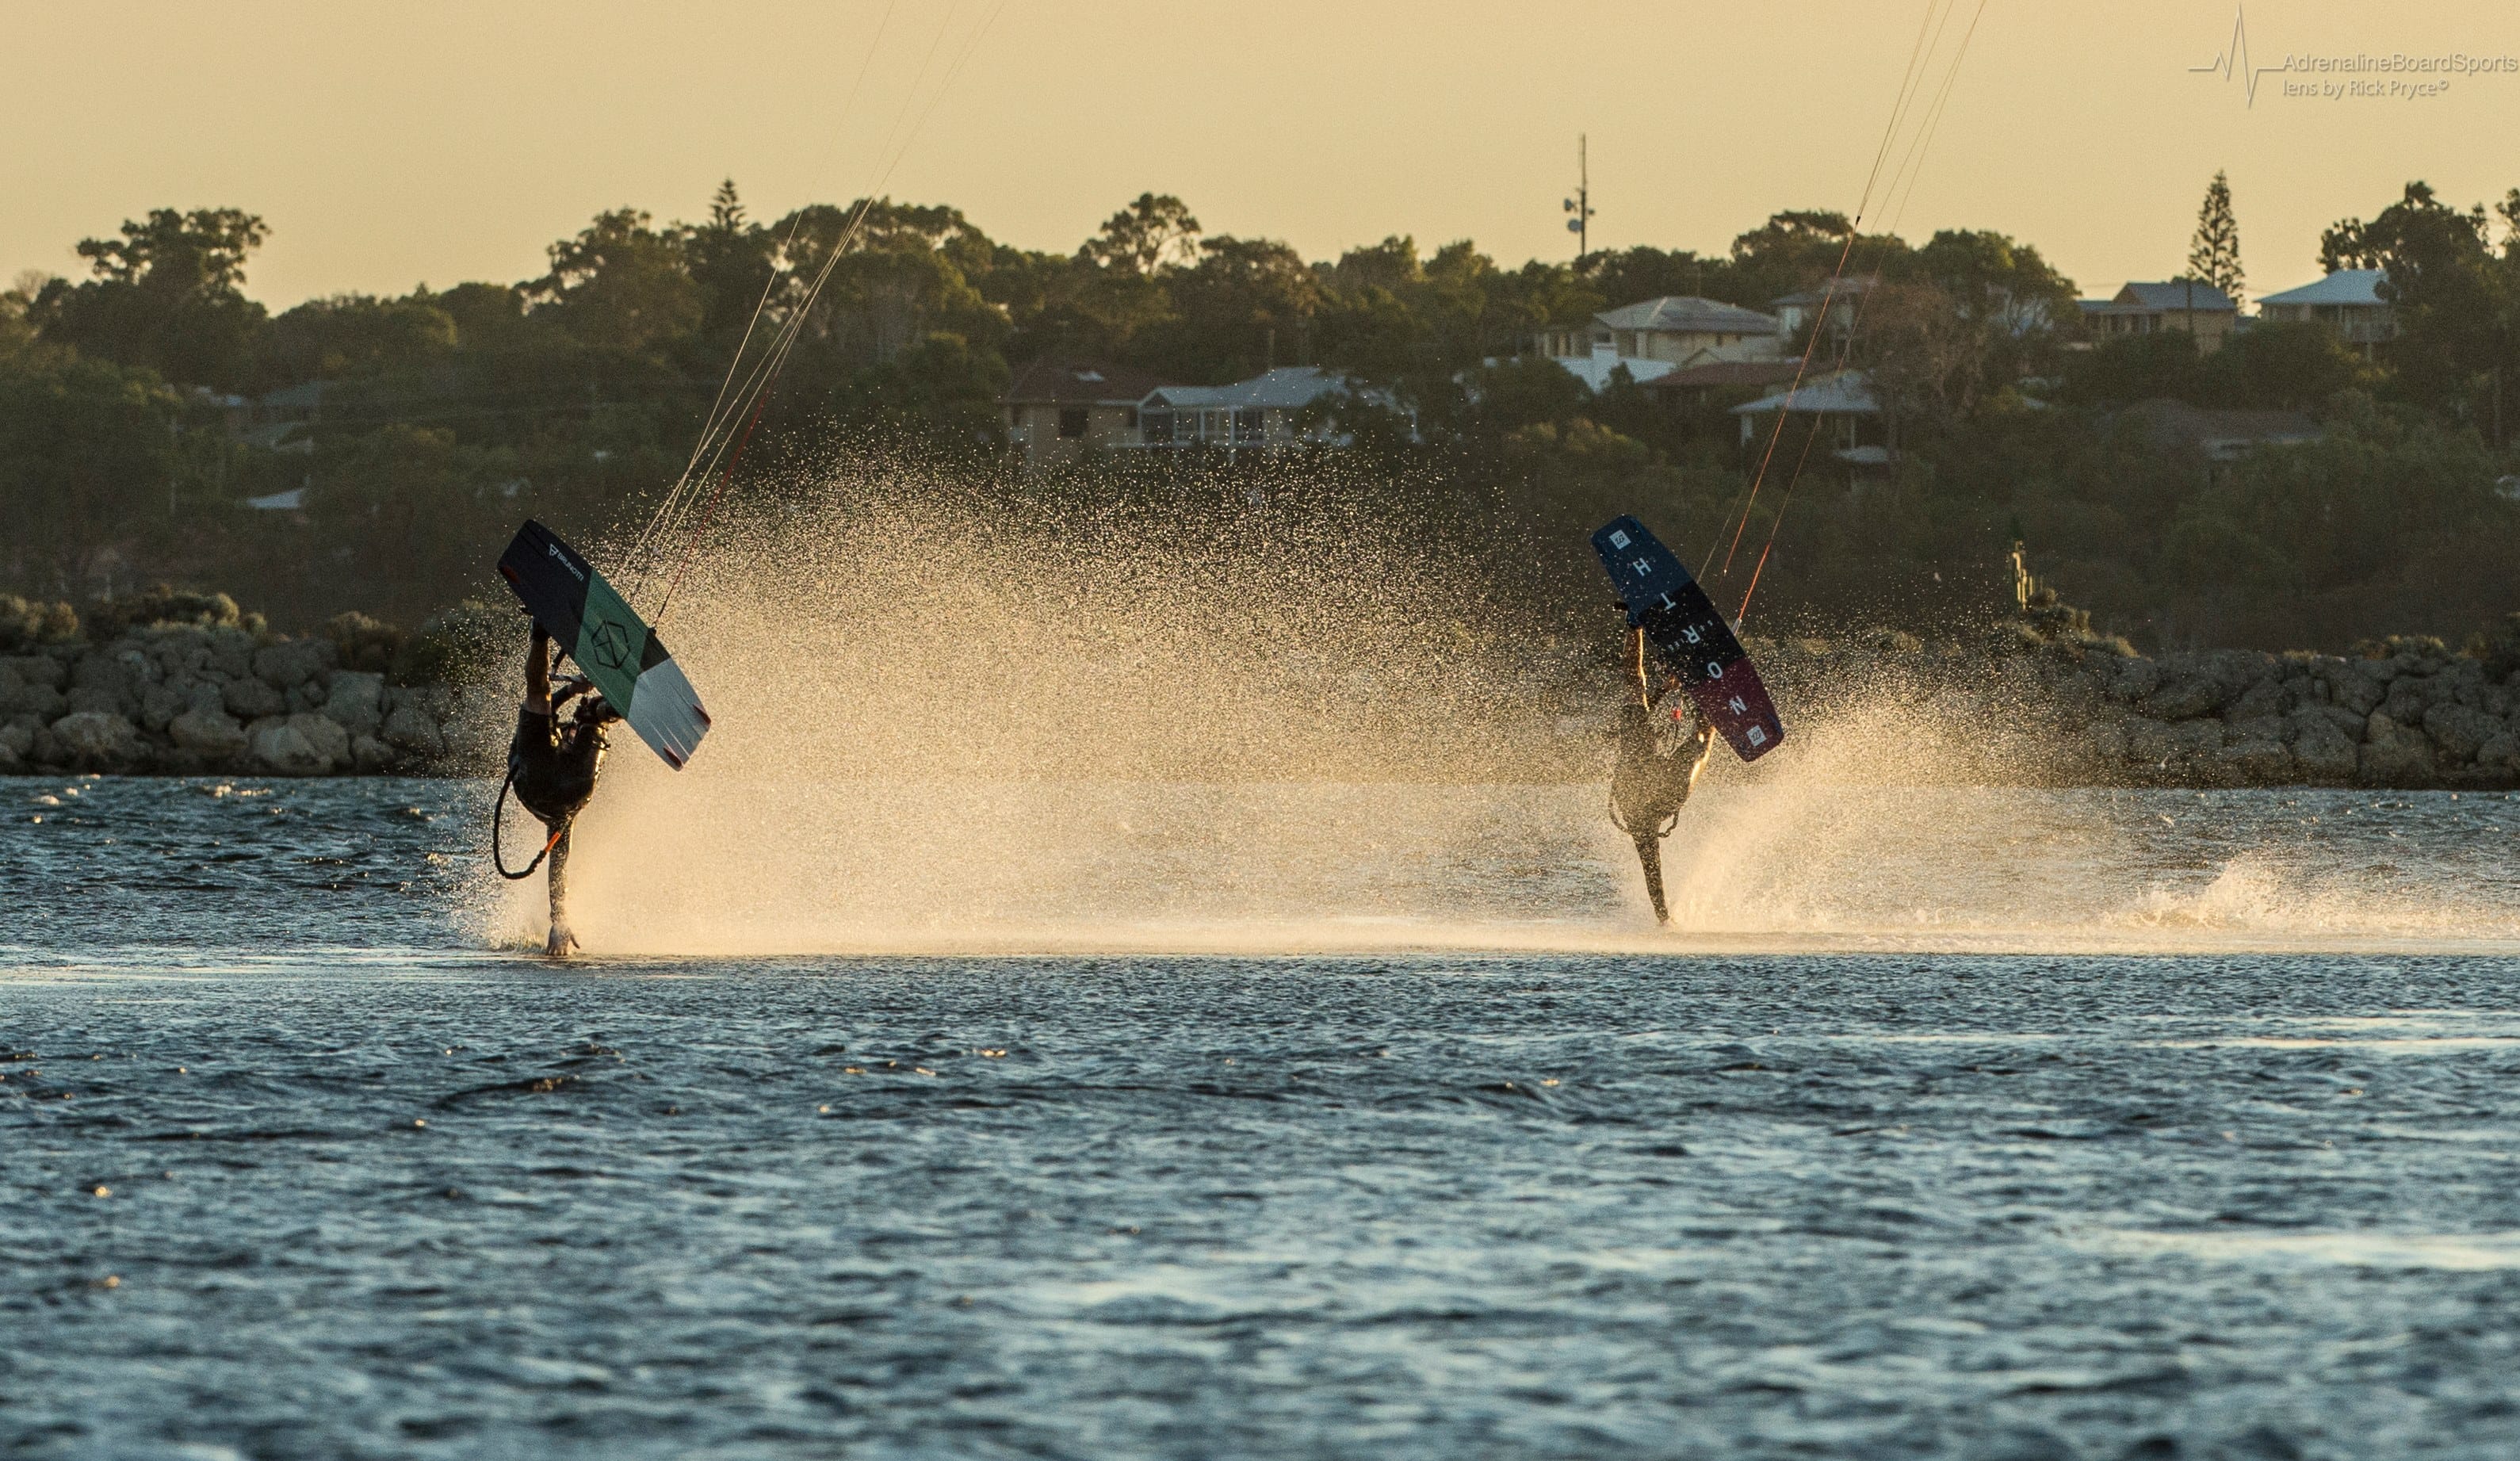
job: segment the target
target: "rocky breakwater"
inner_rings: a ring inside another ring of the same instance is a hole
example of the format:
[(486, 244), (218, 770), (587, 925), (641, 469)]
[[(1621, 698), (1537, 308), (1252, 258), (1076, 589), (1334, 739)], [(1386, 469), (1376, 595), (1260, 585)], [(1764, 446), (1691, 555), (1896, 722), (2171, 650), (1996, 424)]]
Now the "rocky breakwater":
[(274, 638), (241, 626), (160, 625), (126, 630), (105, 643), (55, 643), (0, 657), (0, 774), (39, 770), (303, 776), (476, 769), (495, 754), (510, 707), (443, 683), (395, 684), (386, 671), (344, 666), (342, 643), (329, 637)]
[(2185, 785), (2357, 785), (2399, 788), (2520, 786), (2520, 673), (2498, 674), (2484, 658), (2452, 655), (2439, 644), (2420, 642), (2362, 657), (2222, 651), (2144, 658), (2088, 658), (2073, 678), (2088, 679), (2103, 700), (2089, 722), (2087, 754), (2100, 765), (2115, 762), (2133, 781)]
[(1845, 641), (1786, 640), (1762, 644), (1781, 688), (1807, 709), (1834, 706), (1858, 715), (1891, 705), (1937, 731), (1940, 774), (1998, 782), (2194, 787), (2297, 786), (2498, 789), (2520, 787), (2520, 616), (2456, 654), (2437, 639), (2401, 637), (2364, 645), (2354, 655), (2223, 650), (2140, 656), (2122, 639), (2093, 634), (2080, 611), (2045, 606), (1976, 640), (1932, 644), (1887, 629)]

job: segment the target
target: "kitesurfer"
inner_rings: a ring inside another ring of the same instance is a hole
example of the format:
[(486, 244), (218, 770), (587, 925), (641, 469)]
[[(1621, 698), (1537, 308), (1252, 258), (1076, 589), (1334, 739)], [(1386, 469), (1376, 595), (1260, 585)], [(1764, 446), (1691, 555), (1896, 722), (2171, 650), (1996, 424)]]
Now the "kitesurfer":
[[(516, 798), (544, 824), (551, 837), (547, 845), (550, 928), (545, 952), (557, 958), (577, 948), (565, 912), (565, 873), (572, 822), (593, 795), (606, 746), (603, 725), (621, 717), (584, 679), (566, 678), (556, 698), (553, 693), (551, 639), (538, 621), (534, 624), (525, 671), (525, 692), (510, 753), (509, 773)], [(565, 724), (559, 719), (560, 708), (584, 695)]]
[[(1635, 631), (1635, 699), (1622, 703), (1610, 799), (1613, 822), (1634, 840), (1654, 912), (1660, 924), (1670, 922), (1658, 856), (1661, 841), (1671, 832), (1710, 755), (1713, 743), (1712, 729), (1700, 718), (1692, 729), (1687, 725), (1688, 706), (1685, 699), (1666, 714), (1659, 711), (1645, 658), (1642, 629)], [(1668, 682), (1666, 693), (1678, 683)]]

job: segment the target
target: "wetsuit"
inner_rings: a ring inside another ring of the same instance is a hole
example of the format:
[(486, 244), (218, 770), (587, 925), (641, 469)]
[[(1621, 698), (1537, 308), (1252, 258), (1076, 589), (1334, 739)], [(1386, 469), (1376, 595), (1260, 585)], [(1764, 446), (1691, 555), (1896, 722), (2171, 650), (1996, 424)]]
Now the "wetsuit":
[(1669, 921), (1659, 860), (1659, 846), (1688, 799), (1709, 743), (1704, 728), (1693, 734), (1680, 733), (1674, 723), (1636, 700), (1622, 705), (1616, 760), (1610, 785), (1613, 822), (1632, 837), (1642, 863), (1651, 902), (1659, 923)]
[(553, 830), (573, 819), (592, 797), (607, 742), (600, 724), (590, 722), (582, 713), (560, 725), (556, 712), (527, 706), (519, 708), (518, 726), (509, 754), (517, 799)]
[(510, 750), (509, 776), (516, 799), (544, 823), (553, 836), (546, 848), (551, 930), (545, 950), (557, 957), (576, 947), (565, 914), (565, 875), (573, 819), (592, 797), (606, 745), (602, 725), (620, 716), (598, 697), (590, 696), (564, 725), (558, 719), (559, 707), (590, 688), (580, 680), (555, 698), (552, 694), (550, 641), (538, 622), (534, 627), (526, 665), (526, 693)]

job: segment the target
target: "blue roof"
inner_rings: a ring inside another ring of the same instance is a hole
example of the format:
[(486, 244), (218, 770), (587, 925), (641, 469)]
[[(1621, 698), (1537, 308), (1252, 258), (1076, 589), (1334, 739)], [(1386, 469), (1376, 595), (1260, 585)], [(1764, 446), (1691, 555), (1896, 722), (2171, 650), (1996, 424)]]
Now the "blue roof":
[(2356, 305), (2378, 306), (2387, 303), (2377, 294), (2378, 287), (2386, 278), (2385, 271), (2376, 269), (2345, 269), (2333, 272), (2315, 283), (2260, 298), (2261, 307), (2268, 305)]

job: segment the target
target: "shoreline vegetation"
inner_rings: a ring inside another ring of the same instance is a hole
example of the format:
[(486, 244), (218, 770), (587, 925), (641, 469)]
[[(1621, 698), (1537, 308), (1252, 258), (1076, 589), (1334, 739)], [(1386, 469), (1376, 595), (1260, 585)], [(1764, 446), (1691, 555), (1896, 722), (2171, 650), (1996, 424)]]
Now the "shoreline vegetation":
[[(2354, 339), (2317, 320), (2235, 313), (2201, 334), (2192, 306), (2131, 325), (2117, 280), (2065, 279), (2031, 241), (1960, 227), (1910, 242), (1826, 211), (1779, 211), (1709, 251), (1642, 246), (1524, 263), (1400, 234), (1313, 259), (1280, 240), (1204, 232), (1186, 199), (1147, 193), (1067, 251), (1014, 248), (955, 207), (874, 198), (756, 220), (729, 182), (694, 222), (619, 207), (549, 247), (547, 273), (266, 306), (244, 293), (250, 264), (277, 224), (240, 207), (158, 208), (76, 245), (83, 278), (27, 274), (0, 293), (0, 593), (106, 601), (156, 581), (229, 588), (300, 636), (353, 611), (410, 626), (481, 591), (486, 564), (526, 517), (593, 545), (631, 532), (683, 472), (732, 362), (753, 369), (768, 326), (794, 331), (746, 447), (710, 490), (771, 514), (916, 480), (931, 495), (1079, 521), (1124, 513), (1201, 532), (1258, 499), (1323, 515), (1359, 505), (1394, 531), (1439, 523), (1452, 555), (1493, 564), (1486, 619), (1505, 635), (1540, 635), (1598, 607), (1583, 534), (1619, 511), (1643, 514), (1669, 541), (1773, 547), (1754, 627), (1904, 624), (1930, 639), (2013, 610), (2008, 554), (2148, 655), (2219, 646), (2337, 651), (2380, 633), (2459, 636), (2520, 606), (2520, 336), (2506, 327), (2520, 303), (2520, 191), (2466, 208), (2418, 183), (2325, 231), (2318, 255), (2255, 261), (2258, 285), (2277, 290), (2346, 268), (2373, 272), (2386, 327)], [(1341, 384), (1303, 408), (1302, 441), (1259, 448), (1148, 434), (1127, 400), (1016, 399), (1038, 376), (1203, 389), (1310, 367)], [(1770, 320), (1775, 337), (1692, 335), (1722, 367), (1698, 382), (1615, 322), (1669, 303), (1690, 319)], [(1744, 414), (1806, 350), (1868, 385), (1841, 414)], [(2206, 297), (2240, 289), (2228, 188), (2214, 189), (2197, 281)], [(2177, 268), (2180, 239), (2161, 238), (2155, 279)]]
[[(1746, 636), (1745, 642), (1805, 741), (1863, 739), (1888, 725), (1926, 728), (1939, 744), (1907, 758), (1902, 771), (1929, 779), (2059, 786), (2520, 789), (2520, 614), (2455, 652), (2438, 639), (2405, 636), (2363, 644), (2354, 656), (2227, 649), (2145, 657), (2045, 593), (2019, 617), (1936, 642), (1888, 628), (1841, 638)], [(161, 592), (78, 615), (68, 606), (0, 597), (0, 775), (104, 773), (184, 776), (495, 775), (516, 699), (501, 673), (517, 616), (471, 605), (433, 617), (415, 633), (346, 614), (315, 635), (279, 636), (228, 596)], [(1528, 704), (1506, 710), (1528, 734), (1500, 741), (1480, 764), (1480, 779), (1580, 782), (1602, 775), (1618, 680), (1590, 656), (1541, 666), (1520, 678)]]

